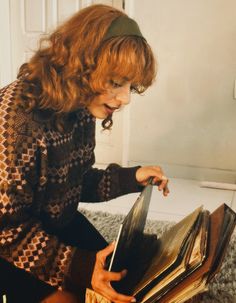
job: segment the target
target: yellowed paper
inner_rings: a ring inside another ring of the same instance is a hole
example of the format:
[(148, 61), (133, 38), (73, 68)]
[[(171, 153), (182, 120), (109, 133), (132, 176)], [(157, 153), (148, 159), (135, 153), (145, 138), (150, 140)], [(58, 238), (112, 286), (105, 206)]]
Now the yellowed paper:
[(110, 301), (99, 294), (92, 290), (87, 288), (86, 291), (85, 303), (111, 303), (111, 301)]

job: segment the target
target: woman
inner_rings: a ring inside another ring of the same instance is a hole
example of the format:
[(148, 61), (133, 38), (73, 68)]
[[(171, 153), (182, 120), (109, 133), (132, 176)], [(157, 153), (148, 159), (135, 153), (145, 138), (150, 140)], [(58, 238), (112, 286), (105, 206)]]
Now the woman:
[[(167, 185), (168, 181), (159, 166), (123, 168), (116, 164), (109, 165), (106, 170), (99, 170), (92, 167), (94, 163), (95, 131), (95, 118), (102, 119), (102, 126), (108, 130), (112, 125), (112, 114), (130, 102), (130, 92), (143, 93), (152, 83), (155, 76), (155, 62), (151, 49), (142, 35), (136, 22), (117, 9), (103, 5), (95, 5), (83, 9), (62, 25), (48, 38), (28, 63), (21, 67), (17, 80), (1, 90), (0, 97), (1, 123), (1, 165), (0, 254), (2, 265), (8, 275), (4, 283), (5, 292), (12, 301), (37, 302), (45, 298), (45, 302), (69, 302), (77, 299), (83, 301), (85, 288), (90, 287), (113, 302), (133, 302), (136, 298), (117, 293), (111, 286), (110, 281), (122, 279), (125, 274), (125, 270), (119, 273), (107, 272), (104, 268), (105, 259), (114, 250), (114, 244), (108, 244), (94, 227), (77, 210), (79, 201), (105, 201), (127, 193), (140, 191), (151, 176), (165, 196), (169, 193)], [(12, 286), (12, 276), (18, 282)], [(23, 292), (25, 298), (19, 299)]]

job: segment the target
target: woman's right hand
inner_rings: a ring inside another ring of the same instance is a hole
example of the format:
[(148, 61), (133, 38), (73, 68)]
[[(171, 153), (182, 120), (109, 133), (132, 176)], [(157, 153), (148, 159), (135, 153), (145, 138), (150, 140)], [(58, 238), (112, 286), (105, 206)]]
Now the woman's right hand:
[(93, 290), (100, 294), (112, 302), (117, 303), (127, 303), (134, 302), (136, 301), (134, 297), (132, 296), (127, 296), (116, 292), (112, 287), (110, 282), (113, 281), (118, 281), (125, 277), (126, 273), (128, 273), (124, 270), (120, 272), (110, 272), (106, 270), (105, 269), (105, 265), (106, 259), (113, 251), (115, 247), (114, 241), (104, 249), (98, 252), (96, 256), (96, 260), (93, 273), (92, 276), (91, 283)]

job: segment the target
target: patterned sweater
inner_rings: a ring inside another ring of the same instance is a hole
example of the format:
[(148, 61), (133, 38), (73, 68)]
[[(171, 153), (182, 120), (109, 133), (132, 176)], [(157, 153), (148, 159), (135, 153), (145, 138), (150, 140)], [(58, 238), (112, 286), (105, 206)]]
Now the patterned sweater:
[(63, 289), (67, 278), (76, 284), (75, 279), (80, 279), (80, 271), (84, 272), (85, 254), (77, 248), (62, 243), (55, 235), (57, 231), (69, 225), (77, 211), (79, 201), (91, 202), (108, 200), (127, 193), (141, 191), (135, 180), (135, 173), (138, 167), (128, 168), (123, 168), (116, 164), (109, 165), (106, 170), (96, 169), (92, 167), (94, 163), (95, 131), (95, 118), (84, 108), (68, 115), (65, 119), (65, 129), (63, 133), (59, 132), (52, 121), (50, 112), (37, 110), (27, 113), (18, 97), (21, 91), (22, 85), (21, 80), (17, 80), (0, 91), (0, 228), (0, 256), (15, 266), (33, 274), (37, 278), (59, 289)]

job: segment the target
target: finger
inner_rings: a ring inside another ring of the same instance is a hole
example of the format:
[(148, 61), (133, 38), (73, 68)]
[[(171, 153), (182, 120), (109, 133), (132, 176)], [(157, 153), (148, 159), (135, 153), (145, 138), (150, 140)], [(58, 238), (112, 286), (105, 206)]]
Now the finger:
[(102, 250), (97, 253), (97, 259), (101, 262), (103, 263), (101, 264), (105, 264), (105, 261), (107, 257), (108, 256), (112, 253), (115, 247), (115, 241), (111, 243), (106, 247), (106, 248)]
[(162, 178), (163, 174), (159, 173), (157, 174), (156, 172), (155, 176), (153, 176), (152, 186), (153, 185), (160, 185), (162, 181)]
[(152, 184), (155, 185), (161, 186), (159, 185), (163, 184), (167, 184), (169, 180), (168, 179), (165, 175), (160, 173), (161, 174), (156, 175), (153, 179), (153, 180)]
[(164, 196), (167, 196), (170, 192), (168, 187), (169, 186), (165, 187), (163, 192)]
[(166, 196), (169, 194), (168, 182), (169, 182), (168, 178), (167, 177), (163, 175), (162, 178), (161, 176), (162, 181), (157, 182), (157, 184), (159, 191), (163, 191), (163, 195)]
[(159, 186), (158, 187), (160, 191), (164, 190), (164, 188), (166, 188), (169, 181), (165, 176), (162, 177), (164, 177), (161, 182)]
[(103, 273), (103, 277), (104, 281), (119, 281), (125, 277), (127, 273), (127, 269), (126, 271), (125, 269), (120, 272), (114, 272), (104, 271)]
[(153, 181), (153, 182), (157, 182), (162, 180), (162, 176), (164, 175), (163, 171), (160, 169), (152, 169), (152, 171), (150, 173), (151, 177), (152, 175)]
[[(137, 299), (133, 298), (126, 303), (129, 303), (136, 302), (136, 300)], [(124, 301), (117, 300), (119, 301), (116, 300), (112, 302), (117, 303), (124, 303)]]

